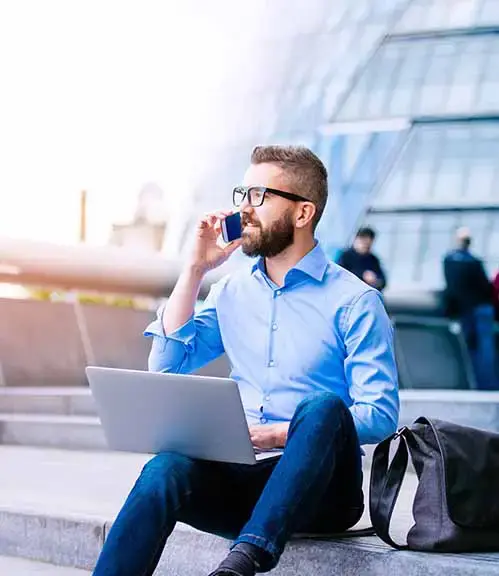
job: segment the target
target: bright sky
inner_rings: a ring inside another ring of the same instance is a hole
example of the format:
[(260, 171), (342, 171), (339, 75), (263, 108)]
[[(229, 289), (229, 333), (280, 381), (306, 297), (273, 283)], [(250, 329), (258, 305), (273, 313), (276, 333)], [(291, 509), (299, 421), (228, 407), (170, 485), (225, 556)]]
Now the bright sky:
[[(2, 0), (0, 6), (0, 235), (70, 243), (77, 241), (79, 193), (82, 188), (88, 191), (89, 242), (106, 243), (111, 222), (127, 220), (132, 214), (137, 193), (145, 182), (157, 182), (165, 191), (174, 205), (188, 194), (193, 167), (189, 152), (194, 141), (202, 136), (204, 116), (216, 114), (217, 86), (237, 57), (230, 26), (223, 25), (234, 15), (239, 2), (194, 0)], [(238, 18), (248, 22), (248, 14), (238, 14)]]

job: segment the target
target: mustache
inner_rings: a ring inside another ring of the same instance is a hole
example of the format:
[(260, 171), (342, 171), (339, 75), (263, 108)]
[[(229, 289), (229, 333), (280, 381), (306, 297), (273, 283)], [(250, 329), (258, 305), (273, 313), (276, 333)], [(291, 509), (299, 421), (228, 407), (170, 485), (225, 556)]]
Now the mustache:
[(253, 219), (248, 216), (243, 214), (241, 217), (241, 224), (243, 227), (249, 224), (256, 226), (260, 226), (260, 223), (257, 221)]

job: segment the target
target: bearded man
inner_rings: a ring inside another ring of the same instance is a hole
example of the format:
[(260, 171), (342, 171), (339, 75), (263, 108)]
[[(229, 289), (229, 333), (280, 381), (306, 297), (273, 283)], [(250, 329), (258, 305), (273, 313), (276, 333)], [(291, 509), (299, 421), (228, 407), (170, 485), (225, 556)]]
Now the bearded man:
[[(325, 257), (314, 233), (327, 201), (327, 171), (318, 157), (307, 148), (296, 146), (267, 146), (255, 148), (243, 184), (233, 189), (233, 203), (241, 212), (242, 238), (224, 246), (220, 245), (221, 221), (229, 212), (211, 213), (199, 221), (194, 249), (166, 306), (159, 309), (158, 318), (144, 332), (152, 337), (149, 370), (188, 374), (225, 353), (232, 367), (231, 378), (237, 381), (254, 447), (261, 450), (282, 449), (282, 454), (251, 466), (198, 460), (173, 453), (156, 454), (146, 465), (107, 536), (94, 576), (151, 576), (177, 520), (233, 540), (231, 551), (211, 576), (249, 576), (275, 568), (289, 538), (296, 532), (328, 533), (346, 530), (357, 523), (363, 512), (361, 445), (380, 442), (397, 429), (399, 402), (392, 329), (379, 292)], [(194, 309), (205, 273), (221, 265), (239, 247), (257, 260), (214, 284), (200, 312)]]

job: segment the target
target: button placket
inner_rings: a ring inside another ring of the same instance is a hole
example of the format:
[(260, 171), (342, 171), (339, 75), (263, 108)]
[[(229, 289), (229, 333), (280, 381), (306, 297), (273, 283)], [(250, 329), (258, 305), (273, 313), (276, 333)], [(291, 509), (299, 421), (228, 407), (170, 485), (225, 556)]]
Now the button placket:
[[(274, 297), (272, 301), (270, 321), (269, 340), (268, 360), (267, 367), (272, 369), (276, 364), (274, 356), (274, 333), (277, 329), (277, 323), (275, 322), (276, 308), (276, 298)], [(280, 290), (274, 291), (274, 296), (280, 294)]]

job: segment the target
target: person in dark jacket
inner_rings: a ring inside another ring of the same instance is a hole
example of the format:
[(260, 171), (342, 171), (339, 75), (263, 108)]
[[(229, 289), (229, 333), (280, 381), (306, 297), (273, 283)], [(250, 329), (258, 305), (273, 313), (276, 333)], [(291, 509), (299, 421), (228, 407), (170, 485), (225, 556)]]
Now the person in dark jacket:
[(495, 318), (498, 323), (499, 321), (499, 272), (498, 270), (493, 280), (494, 300), (495, 314)]
[(371, 286), (381, 291), (386, 287), (386, 276), (381, 266), (380, 260), (371, 252), (376, 235), (374, 230), (368, 227), (364, 227), (359, 229), (354, 240), (352, 247), (343, 251), (340, 255), (337, 262), (339, 265), (351, 272)]
[(459, 228), (456, 233), (457, 248), (446, 255), (443, 262), (446, 285), (445, 296), (448, 315), (460, 319), (465, 338), (470, 351), (475, 373), (478, 388), (484, 390), (496, 389), (497, 383), (495, 369), (494, 320), (493, 289), (485, 271), (482, 261), (470, 253), (471, 234), (468, 228)]

